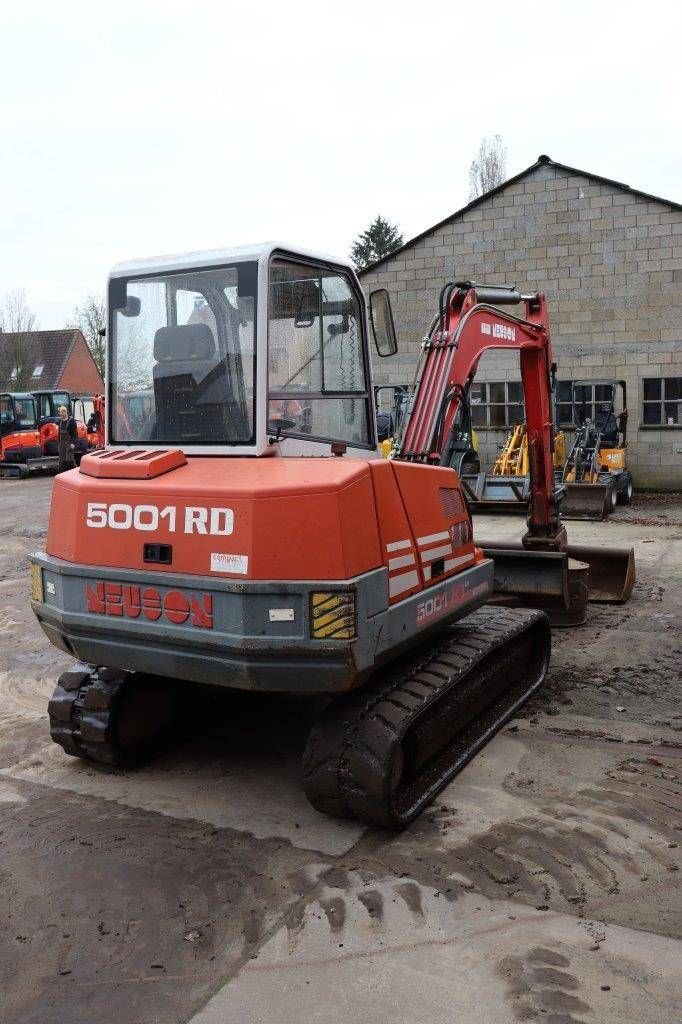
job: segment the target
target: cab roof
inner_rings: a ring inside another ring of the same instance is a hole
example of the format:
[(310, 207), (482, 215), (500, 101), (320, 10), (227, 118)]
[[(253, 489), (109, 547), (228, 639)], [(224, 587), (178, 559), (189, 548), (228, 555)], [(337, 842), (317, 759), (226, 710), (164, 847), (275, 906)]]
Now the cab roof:
[(115, 265), (110, 273), (109, 278), (127, 277), (174, 271), (219, 266), (235, 262), (267, 260), (275, 251), (284, 255), (298, 256), (344, 268), (349, 268), (348, 262), (328, 255), (277, 242), (266, 242), (259, 244), (171, 254), (126, 261)]

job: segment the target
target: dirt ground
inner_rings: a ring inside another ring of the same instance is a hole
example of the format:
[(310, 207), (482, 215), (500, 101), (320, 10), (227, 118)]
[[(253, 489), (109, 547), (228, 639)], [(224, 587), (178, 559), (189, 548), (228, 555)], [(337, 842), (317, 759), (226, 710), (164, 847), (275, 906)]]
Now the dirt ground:
[[(311, 704), (280, 697), (229, 696), (216, 712), (211, 729), (139, 772), (103, 772), (66, 756), (49, 738), (45, 704), (67, 658), (49, 646), (29, 611), (26, 554), (43, 543), (51, 481), (38, 479), (0, 484), (0, 1019), (3, 1024), (181, 1024), (283, 1024), (302, 1021), (324, 1024), (506, 1024), (532, 1020), (554, 1024), (680, 1024), (682, 1013), (681, 771), (680, 588), (682, 581), (682, 498), (638, 499), (606, 524), (570, 523), (568, 536), (575, 541), (635, 546), (638, 578), (632, 600), (626, 606), (592, 606), (588, 625), (555, 634), (550, 677), (542, 693), (463, 772), (416, 823), (399, 837), (320, 817), (306, 803), (299, 784), (299, 759), (312, 712)], [(522, 532), (522, 520), (495, 517), (476, 524), (478, 535), (512, 537)]]

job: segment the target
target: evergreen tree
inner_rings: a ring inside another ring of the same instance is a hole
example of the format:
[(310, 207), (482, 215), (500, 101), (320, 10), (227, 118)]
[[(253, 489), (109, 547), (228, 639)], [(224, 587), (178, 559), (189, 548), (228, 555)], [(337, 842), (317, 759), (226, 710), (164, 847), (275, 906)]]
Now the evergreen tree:
[(356, 269), (360, 271), (399, 248), (403, 243), (403, 237), (397, 225), (393, 225), (378, 214), (375, 219), (365, 231), (359, 234), (352, 247), (351, 257)]

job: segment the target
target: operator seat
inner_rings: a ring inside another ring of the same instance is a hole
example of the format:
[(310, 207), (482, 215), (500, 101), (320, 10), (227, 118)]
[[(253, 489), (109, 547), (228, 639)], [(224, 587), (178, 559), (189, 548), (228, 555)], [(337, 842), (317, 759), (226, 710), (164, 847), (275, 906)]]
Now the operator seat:
[[(156, 331), (154, 339), (154, 355), (156, 362), (153, 368), (156, 419), (155, 434), (157, 440), (198, 443), (223, 433), (223, 405), (225, 398), (224, 363), (218, 359), (213, 333), (207, 324), (196, 323), (162, 328)], [(211, 381), (205, 380), (212, 373)]]
[(605, 402), (598, 406), (596, 417), (596, 424), (602, 435), (601, 440), (601, 447), (611, 448), (617, 446), (619, 442), (619, 438), (618, 425), (613, 411), (613, 407), (611, 403)]

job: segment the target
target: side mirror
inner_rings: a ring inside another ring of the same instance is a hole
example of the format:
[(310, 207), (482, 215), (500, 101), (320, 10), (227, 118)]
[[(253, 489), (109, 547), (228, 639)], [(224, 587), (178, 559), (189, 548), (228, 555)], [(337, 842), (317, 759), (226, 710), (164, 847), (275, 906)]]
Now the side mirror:
[(386, 289), (379, 289), (370, 293), (370, 321), (376, 347), (379, 356), (384, 357), (395, 355), (398, 349), (391, 305), (389, 294)]

